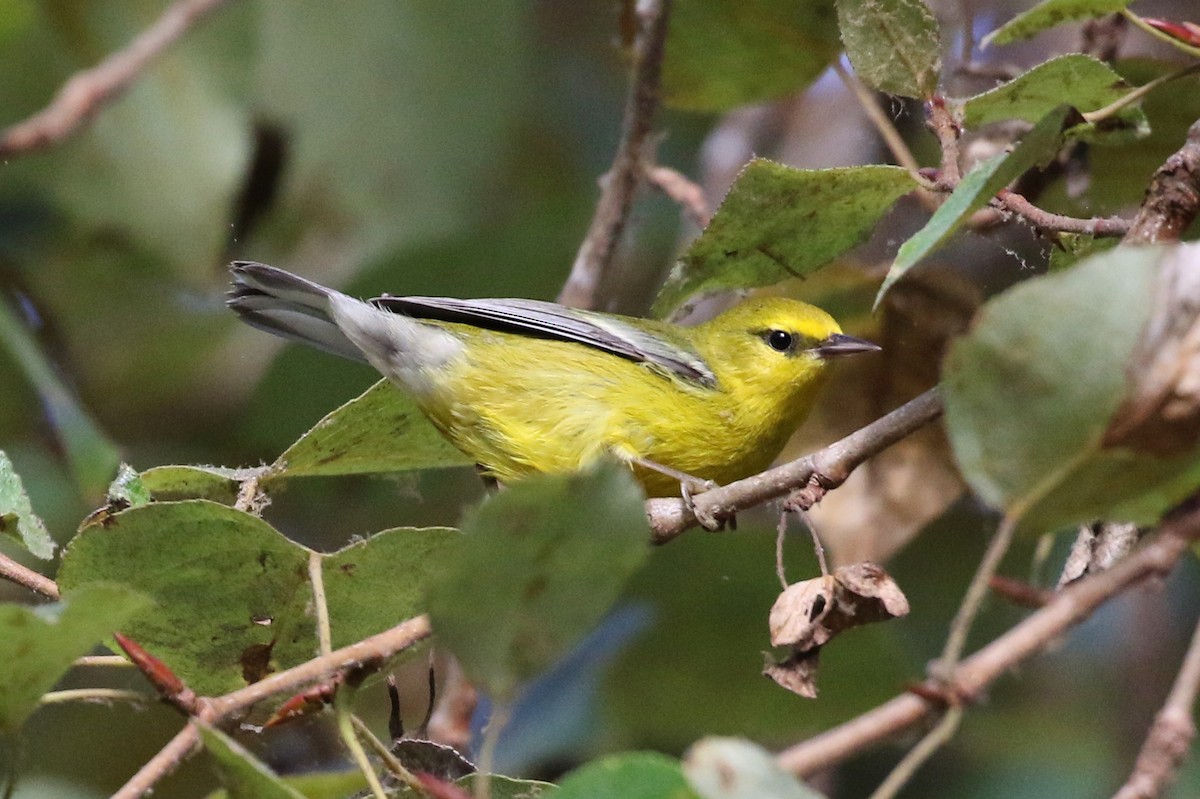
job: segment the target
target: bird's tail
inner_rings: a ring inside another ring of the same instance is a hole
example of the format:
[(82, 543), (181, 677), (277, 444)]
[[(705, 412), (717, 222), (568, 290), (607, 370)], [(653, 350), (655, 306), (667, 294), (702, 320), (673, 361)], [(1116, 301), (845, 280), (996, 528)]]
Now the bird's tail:
[(339, 328), (330, 315), (329, 302), (338, 292), (280, 269), (256, 262), (236, 261), (230, 267), (233, 277), (233, 284), (227, 299), (227, 305), (251, 326), (282, 337), (307, 344), (336, 355), (364, 362), (366, 357)]

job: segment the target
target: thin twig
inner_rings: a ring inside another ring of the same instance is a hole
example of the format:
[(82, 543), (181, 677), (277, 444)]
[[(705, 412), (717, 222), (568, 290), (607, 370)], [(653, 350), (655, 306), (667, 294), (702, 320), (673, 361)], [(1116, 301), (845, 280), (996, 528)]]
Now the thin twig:
[(776, 573), (782, 588), (786, 590), (788, 586), (784, 564), (784, 545), (788, 523), (788, 515), (790, 511), (781, 508), (777, 525), (776, 538)]
[(1040, 229), (1054, 232), (1084, 234), (1099, 237), (1117, 237), (1127, 235), (1132, 225), (1131, 221), (1117, 217), (1092, 218), (1088, 219), (1075, 218), (1049, 212), (1037, 207), (1021, 194), (1005, 189), (998, 192), (991, 205), (1018, 215)]
[(0, 577), (22, 586), (49, 599), (56, 600), (61, 598), (60, 592), (56, 582), (35, 571), (0, 553)]
[(331, 637), (331, 627), (323, 579), (322, 558), (321, 554), (315, 551), (310, 551), (308, 561), (308, 572), (313, 594), (313, 601), (317, 623), (318, 643), (318, 650), (321, 656), (327, 656), (332, 652)]
[(944, 98), (938, 96), (929, 101), (926, 106), (928, 124), (938, 140), (941, 148), (940, 182), (949, 187), (957, 186), (961, 179), (961, 166), (959, 160), (959, 139), (961, 135), (961, 129), (947, 105)]
[(609, 172), (602, 180), (602, 191), (591, 224), (558, 299), (561, 304), (583, 308), (596, 308), (602, 282), (610, 267), (621, 234), (626, 224), (636, 191), (644, 173), (645, 151), (650, 144), (654, 118), (660, 102), (660, 80), (664, 48), (672, 0), (642, 0), (636, 4), (640, 25), (634, 46), (633, 76), (625, 108), (621, 141)]
[(484, 731), (479, 753), (477, 777), (475, 781), (473, 794), (475, 799), (490, 799), (490, 782), (495, 766), (495, 754), (501, 732), (510, 718), (510, 709), (506, 704), (494, 702), (487, 726)]
[(660, 165), (647, 167), (645, 174), (647, 181), (673, 201), (681, 206), (696, 226), (702, 229), (707, 227), (712, 215), (703, 188), (676, 170)]
[(874, 94), (851, 72), (838, 59), (833, 61), (832, 67), (845, 86), (850, 90), (899, 165), (915, 174), (919, 171), (920, 165), (901, 135), (881, 109)]
[(892, 799), (912, 778), (920, 767), (939, 749), (952, 739), (960, 725), (964, 712), (962, 706), (956, 704), (949, 708), (939, 723), (922, 738), (900, 761), (870, 796), (869, 799)]
[(97, 688), (86, 688), (84, 689), (70, 689), (50, 692), (42, 695), (38, 700), (41, 705), (75, 702), (91, 702), (95, 703), (128, 702), (137, 705), (147, 705), (150, 696), (136, 691), (121, 689)]
[(1196, 734), (1195, 723), (1193, 719), (1197, 693), (1200, 688), (1200, 624), (1198, 624), (1171, 691), (1164, 705), (1157, 715), (1138, 756), (1130, 777), (1115, 795), (1113, 799), (1153, 799), (1160, 796), (1175, 778), (1178, 769), (1187, 756)]
[[(959, 696), (974, 696), (1006, 672), (1051, 645), (1067, 630), (1087, 619), (1100, 606), (1133, 585), (1149, 577), (1169, 573), (1200, 536), (1200, 508), (1192, 504), (1165, 519), (1158, 535), (1108, 570), (1080, 581), (1057, 593), (1050, 603), (962, 662), (947, 678)], [(908, 692), (839, 726), (789, 748), (779, 755), (779, 763), (787, 770), (802, 777), (830, 767), (878, 743), (885, 742), (945, 706)], [(945, 682), (928, 681), (925, 685), (930, 694), (944, 693)]]
[(1016, 526), (1016, 520), (1006, 516), (998, 526), (964, 596), (963, 600), (953, 620), (942, 655), (936, 664), (937, 676), (950, 674), (956, 666), (966, 645), (967, 638), (988, 591), (989, 583), (999, 566), (1011, 543)]
[(337, 725), (340, 736), (352, 759), (363, 775), (367, 782), (375, 799), (388, 799), (387, 794), (356, 733), (353, 723), (353, 715), (347, 705), (346, 698), (339, 697), (336, 708)]
[[(825, 492), (842, 484), (858, 465), (935, 419), (942, 413), (942, 401), (937, 389), (931, 389), (897, 409), (835, 443), (808, 455), (757, 475), (692, 496), (692, 507), (719, 520), (728, 519), (739, 512), (802, 488), (806, 496), (819, 498)], [(666, 543), (697, 524), (695, 513), (679, 498), (654, 498), (646, 501), (646, 508), (655, 544)]]
[(1141, 86), (1136, 87), (1124, 95), (1108, 105), (1096, 110), (1082, 114), (1083, 119), (1089, 123), (1094, 124), (1114, 116), (1126, 107), (1139, 101), (1163, 84), (1195, 73), (1200, 70), (1200, 64), (1193, 64), (1149, 81)]
[[(382, 661), (422, 641), (431, 634), (428, 617), (421, 615), (408, 620), (388, 630), (299, 665), (220, 697), (199, 699), (197, 717), (208, 723), (215, 723), (278, 693), (293, 692), (310, 683), (359, 667), (365, 663)], [(190, 723), (167, 746), (148, 762), (113, 796), (117, 799), (135, 799), (150, 791), (156, 783), (176, 768), (198, 742), (198, 735)]]
[(173, 772), (191, 753), (199, 743), (199, 734), (194, 724), (188, 723), (176, 736), (139, 769), (139, 770), (125, 785), (112, 795), (111, 799), (138, 799), (151, 792), (156, 784), (165, 776)]
[(420, 780), (415, 777), (357, 715), (351, 714), (351, 719), (355, 732), (363, 739), (385, 766), (394, 776), (420, 795), (425, 795), (425, 790)]
[(103, 667), (126, 668), (135, 668), (134, 664), (122, 655), (95, 655), (93, 656), (83, 656), (75, 660), (72, 664), (73, 667)]
[(159, 18), (136, 37), (123, 49), (113, 53), (95, 67), (78, 72), (68, 79), (49, 106), (29, 118), (6, 129), (0, 136), (0, 158), (26, 153), (61, 142), (70, 136), (105, 104), (120, 94), (139, 78), (147, 66), (203, 18), (224, 5), (227, 0), (178, 0), (165, 10)]
[(1150, 25), (1140, 16), (1128, 9), (1121, 9), (1120, 13), (1142, 31), (1171, 45), (1194, 57), (1200, 57), (1200, 48), (1193, 47), (1166, 33)]

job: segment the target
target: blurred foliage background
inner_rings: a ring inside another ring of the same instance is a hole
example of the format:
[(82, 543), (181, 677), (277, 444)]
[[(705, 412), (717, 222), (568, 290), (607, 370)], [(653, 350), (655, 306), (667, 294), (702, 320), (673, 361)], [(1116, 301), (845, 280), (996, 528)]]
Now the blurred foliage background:
[[(222, 304), (230, 258), (260, 259), (363, 296), (382, 293), (553, 298), (569, 270), (618, 138), (626, 75), (617, 3), (426, 0), (233, 1), (190, 34), (73, 140), (0, 167), (0, 447), (11, 456), (39, 512), (62, 542), (98, 502), (119, 458), (140, 469), (167, 463), (250, 465), (270, 461), (319, 418), (375, 381), (373, 370), (281, 342), (239, 325)], [(911, 598), (911, 617), (850, 635), (823, 657), (820, 700), (805, 702), (760, 677), (766, 613), (774, 599), (773, 520), (767, 512), (745, 518), (737, 535), (691, 534), (654, 552), (622, 607), (575, 664), (533, 691), (501, 746), (501, 771), (543, 778), (605, 750), (651, 747), (675, 754), (704, 734), (742, 735), (768, 746), (786, 745), (892, 697), (934, 657), (994, 518), (965, 498), (936, 432), (868, 482), (832, 493), (824, 517), (844, 558), (899, 553), (888, 566)], [(1052, 653), (1000, 684), (909, 790), (909, 794), (973, 797), (1101, 794), (1122, 779), (1176, 668), (1197, 603), (1197, 569), (1191, 563), (1166, 584), (1115, 602)], [(901, 206), (854, 257), (789, 290), (832, 311), (855, 333), (876, 337), (889, 353), (884, 363), (845, 370), (791, 452), (832, 440), (935, 382), (941, 344), (962, 327), (980, 300), (1044, 265), (1047, 249), (1024, 227), (965, 237), (895, 291), (881, 315), (868, 314), (885, 258), (923, 219), (916, 204)], [(887, 160), (847, 90), (827, 72), (801, 93), (723, 113), (665, 111), (658, 159), (701, 182), (713, 206), (752, 153), (810, 168)], [(161, 0), (0, 0), (0, 123), (11, 124), (41, 108), (68, 76), (125, 44), (164, 9)], [(35, 714), (21, 742), (0, 749), (24, 775), (16, 796), (106, 796), (162, 745), (179, 723), (165, 708), (54, 706)], [(470, 469), (381, 478), (308, 479), (275, 497), (267, 518), (300, 542), (331, 551), (358, 535), (402, 524), (453, 524), (483, 493)], [(1155, 135), (1118, 156), (1094, 149), (1087, 208), (1058, 184), (1058, 210), (1100, 214), (1127, 212), (1140, 200), (1149, 176), (1200, 114), (1200, 99), (1177, 92), (1154, 95), (1147, 104)], [(696, 230), (671, 202), (646, 191), (623, 243), (610, 309), (644, 313), (673, 256)], [(317, 767), (340, 757), (317, 721), (248, 741), (286, 771)], [(1070, 26), (983, 56), (993, 65), (1026, 67), (1078, 46), (1079, 29)], [(861, 796), (884, 775), (900, 751), (884, 748), (815, 783), (840, 796)], [(160, 787), (158, 796), (201, 797), (214, 785), (200, 757)], [(1029, 3), (975, 3), (974, 25), (985, 32)], [(1020, 617), (1020, 612), (994, 602), (977, 633), (980, 642)], [(1138, 3), (1141, 13), (1187, 16), (1188, 1)], [(816, 572), (811, 554), (798, 543), (789, 565), (793, 579)], [(1009, 555), (1008, 572), (1029, 575), (1033, 541)], [(909, 134), (920, 133), (920, 109), (887, 108)], [(951, 29), (971, 3), (931, 3)], [(966, 95), (992, 84), (963, 76), (948, 90)], [(1178, 795), (1200, 792), (1200, 769), (1190, 767)], [(1129, 38), (1128, 55), (1156, 56), (1150, 41)], [(425, 696), (409, 691), (407, 713), (419, 719)], [(0, 599), (23, 600), (22, 590), (0, 583)], [(139, 685), (137, 676), (114, 674), (112, 685)]]

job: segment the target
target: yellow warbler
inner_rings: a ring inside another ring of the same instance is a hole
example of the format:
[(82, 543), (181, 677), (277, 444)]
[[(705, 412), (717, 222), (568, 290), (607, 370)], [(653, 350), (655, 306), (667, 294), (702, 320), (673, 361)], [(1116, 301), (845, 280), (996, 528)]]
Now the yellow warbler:
[(520, 299), (461, 299), (385, 296), (365, 302), (259, 262), (234, 262), (230, 307), (252, 326), (347, 357), (366, 361), (410, 394), (439, 431), (488, 475), (504, 482), (530, 473), (574, 471), (607, 452), (628, 463), (651, 497), (687, 492), (689, 481), (726, 483), (766, 469), (810, 410), (831, 357), (880, 349), (876, 345), (844, 334), (833, 318), (814, 306), (783, 298), (751, 299), (695, 328)]

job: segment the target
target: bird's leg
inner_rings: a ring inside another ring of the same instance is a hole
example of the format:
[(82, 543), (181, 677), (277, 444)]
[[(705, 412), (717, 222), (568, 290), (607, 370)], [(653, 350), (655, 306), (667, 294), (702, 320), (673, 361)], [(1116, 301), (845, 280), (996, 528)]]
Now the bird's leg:
[[(726, 521), (718, 519), (709, 513), (700, 511), (693, 501), (693, 493), (701, 493), (720, 486), (714, 481), (701, 478), (642, 457), (632, 457), (628, 459), (630, 463), (659, 473), (678, 481), (680, 485), (681, 496), (688, 508), (704, 528), (714, 532), (726, 528)], [(730, 529), (736, 530), (736, 517), (729, 517), (728, 522)]]

